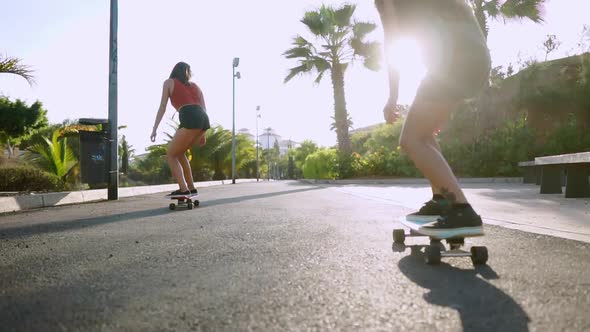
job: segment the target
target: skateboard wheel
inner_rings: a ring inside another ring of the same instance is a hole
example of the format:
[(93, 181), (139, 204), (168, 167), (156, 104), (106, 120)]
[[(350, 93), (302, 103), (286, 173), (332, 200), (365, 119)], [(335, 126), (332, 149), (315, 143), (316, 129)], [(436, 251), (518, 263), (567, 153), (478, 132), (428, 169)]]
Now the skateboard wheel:
[(398, 243), (394, 242), (392, 245), (392, 251), (394, 252), (401, 253), (405, 252), (406, 248), (406, 246), (402, 243)]
[(394, 243), (399, 243), (403, 244), (405, 241), (405, 230), (401, 229), (394, 229), (393, 232), (393, 237)]
[(193, 201), (194, 207), (198, 207), (200, 204), (199, 200), (195, 200), (194, 203)]
[(441, 261), (441, 253), (440, 249), (438, 245), (430, 245), (425, 248), (425, 262), (428, 264), (439, 264)]
[(189, 210), (193, 209), (193, 204), (190, 200), (188, 201), (187, 202), (187, 207)]
[(488, 252), (486, 247), (472, 247), (470, 251), (471, 251), (471, 258), (474, 265), (481, 265), (486, 264), (486, 263), (488, 259)]
[(169, 209), (171, 210), (175, 210), (176, 206), (174, 203), (170, 203), (169, 205)]

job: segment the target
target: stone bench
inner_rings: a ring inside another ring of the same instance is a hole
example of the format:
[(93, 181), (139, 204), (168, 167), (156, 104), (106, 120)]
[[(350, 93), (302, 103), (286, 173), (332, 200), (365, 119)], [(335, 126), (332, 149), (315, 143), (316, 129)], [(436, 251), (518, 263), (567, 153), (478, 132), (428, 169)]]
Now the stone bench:
[(538, 185), (540, 185), (541, 177), (541, 169), (540, 167), (536, 167), (534, 159), (533, 161), (518, 162), (518, 166), (523, 169), (523, 183), (534, 183)]
[(550, 156), (538, 157), (534, 159), (534, 168), (540, 169), (541, 174), (540, 179), (540, 194), (547, 194), (562, 193), (562, 174), (565, 169), (565, 198), (590, 197), (590, 185), (589, 181), (590, 171), (590, 152), (582, 152), (576, 153)]

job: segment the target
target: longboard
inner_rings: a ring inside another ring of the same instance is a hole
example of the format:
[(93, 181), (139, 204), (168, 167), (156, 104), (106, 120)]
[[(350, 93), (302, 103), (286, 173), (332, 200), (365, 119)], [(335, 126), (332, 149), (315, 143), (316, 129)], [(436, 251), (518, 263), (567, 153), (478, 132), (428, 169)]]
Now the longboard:
[(424, 221), (408, 221), (404, 215), (399, 220), (403, 225), (409, 228), (416, 233), (421, 234), (419, 235), (427, 236), (433, 239), (440, 240), (444, 240), (457, 238), (462, 239), (469, 237), (474, 237), (481, 236), (484, 234), (476, 233), (463, 233), (459, 236), (455, 234), (452, 230), (445, 233), (434, 232), (424, 227), (428, 224), (436, 221), (436, 219)]
[[(443, 236), (442, 237), (434, 235), (423, 227), (424, 225), (435, 221), (436, 220), (418, 221), (408, 221), (404, 215), (398, 221), (411, 230), (407, 234), (405, 229), (393, 229), (393, 237), (394, 243), (392, 248), (396, 251), (404, 251), (408, 246), (413, 250), (424, 248), (424, 257), (427, 264), (440, 264), (442, 257), (470, 257), (474, 265), (486, 264), (488, 257), (488, 252), (486, 247), (480, 246), (472, 246), (469, 251), (461, 249), (465, 244), (465, 238), (479, 236), (484, 234), (476, 234), (457, 236)], [(410, 246), (405, 245), (405, 239), (408, 237), (428, 237), (430, 241), (430, 245), (418, 245)], [(442, 239), (446, 241), (448, 245), (449, 249), (442, 243)]]
[(192, 207), (198, 207), (200, 203), (198, 199), (194, 199), (198, 196), (198, 192), (194, 194), (185, 195), (179, 196), (164, 196), (167, 198), (178, 201), (176, 202), (178, 203), (170, 203), (169, 205), (169, 209), (171, 210), (175, 210), (177, 206), (178, 207), (185, 207), (189, 209), (189, 210), (194, 208)]

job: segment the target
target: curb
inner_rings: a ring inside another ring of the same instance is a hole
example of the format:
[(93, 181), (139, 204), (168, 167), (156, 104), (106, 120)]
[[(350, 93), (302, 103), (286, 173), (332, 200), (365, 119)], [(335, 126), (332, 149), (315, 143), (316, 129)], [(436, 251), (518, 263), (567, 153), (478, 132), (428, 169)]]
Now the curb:
[[(107, 189), (96, 189), (94, 190), (89, 190), (70, 192), (59, 192), (6, 197), (0, 197), (0, 213), (7, 213), (42, 208), (52, 207), (71, 204), (93, 202), (107, 200), (108, 196)], [(126, 197), (172, 191), (178, 188), (178, 184), (166, 184), (166, 185), (126, 187), (119, 188), (119, 197)], [(232, 180), (224, 180), (220, 181), (216, 181), (196, 182), (198, 187), (206, 187), (219, 185), (230, 184)], [(256, 179), (236, 179), (236, 183), (256, 182)]]

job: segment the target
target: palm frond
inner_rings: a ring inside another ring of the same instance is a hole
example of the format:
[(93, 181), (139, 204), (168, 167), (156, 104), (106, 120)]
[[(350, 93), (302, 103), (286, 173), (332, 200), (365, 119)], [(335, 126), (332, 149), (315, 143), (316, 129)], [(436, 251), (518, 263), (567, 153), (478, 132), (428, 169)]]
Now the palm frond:
[(28, 66), (20, 64), (21, 60), (22, 59), (10, 57), (6, 57), (2, 58), (0, 55), (0, 73), (4, 73), (17, 75), (23, 78), (32, 86), (35, 82), (33, 75), (33, 70)]
[(317, 36), (323, 36), (327, 34), (329, 30), (328, 25), (322, 18), (319, 12), (315, 11), (310, 11), (305, 13), (303, 19), (300, 21), (305, 24), (312, 33)]
[(379, 71), (381, 67), (382, 54), (381, 53), (381, 47), (380, 43), (376, 42), (370, 42), (363, 45), (363, 49), (364, 55), (363, 54), (364, 62), (364, 66), (369, 69), (373, 71)]
[(302, 65), (295, 67), (294, 67), (289, 70), (289, 74), (285, 77), (284, 82), (285, 83), (286, 83), (292, 79), (294, 77), (298, 75), (309, 71), (309, 68), (306, 64), (302, 64)]
[(311, 56), (312, 56), (312, 49), (311, 51), (309, 47), (295, 47), (284, 52), (283, 54), (286, 58), (290, 59), (293, 58), (307, 58)]
[(541, 16), (541, 10), (542, 6), (545, 2), (545, 0), (507, 0), (500, 8), (500, 13), (507, 18), (527, 18), (531, 20), (536, 23), (540, 23), (543, 22), (543, 18)]
[(312, 45), (311, 43), (301, 36), (298, 36), (294, 38), (294, 40), (293, 44), (302, 47)]
[(354, 13), (356, 9), (356, 5), (348, 4), (347, 4), (336, 10), (332, 10), (333, 12), (333, 22), (337, 27), (341, 28), (346, 27), (351, 25), (351, 20)]
[(484, 2), (482, 6), (483, 11), (487, 13), (489, 17), (495, 18), (499, 16), (500, 14), (500, 5), (501, 7), (499, 0), (489, 0), (491, 1)]
[(319, 72), (322, 72), (331, 69), (331, 63), (327, 60), (321, 57), (313, 57), (313, 58), (309, 60), (312, 62), (314, 68)]
[(368, 22), (355, 22), (352, 28), (354, 38), (363, 39), (370, 33), (374, 31), (377, 27), (376, 24)]

